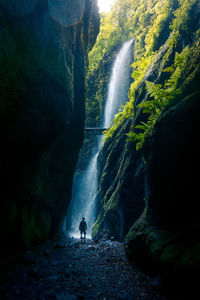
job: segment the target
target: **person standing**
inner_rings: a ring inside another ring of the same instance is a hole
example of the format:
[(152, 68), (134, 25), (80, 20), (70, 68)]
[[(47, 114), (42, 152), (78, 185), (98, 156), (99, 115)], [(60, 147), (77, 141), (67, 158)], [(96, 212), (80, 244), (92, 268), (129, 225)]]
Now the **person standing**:
[(79, 228), (81, 236), (81, 244), (82, 242), (82, 238), (84, 241), (85, 244), (86, 234), (87, 228), (87, 224), (84, 217), (83, 217), (80, 223)]

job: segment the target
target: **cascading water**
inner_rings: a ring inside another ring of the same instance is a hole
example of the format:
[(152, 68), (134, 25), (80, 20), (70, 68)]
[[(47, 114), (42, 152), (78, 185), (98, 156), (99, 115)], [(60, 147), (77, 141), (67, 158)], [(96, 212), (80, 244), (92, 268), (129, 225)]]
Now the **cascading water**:
[[(96, 137), (97, 141), (96, 140), (94, 151), (87, 168), (81, 175), (76, 172), (74, 177), (72, 195), (72, 199), (68, 211), (66, 219), (68, 220), (68, 231), (71, 236), (79, 236), (79, 224), (82, 217), (85, 217), (88, 226), (87, 235), (90, 238), (93, 223), (95, 222), (96, 214), (96, 194), (98, 189), (97, 182), (97, 161), (98, 155), (102, 146), (103, 138), (102, 136), (100, 137)], [(129, 79), (131, 59), (131, 45), (134, 40), (129, 40), (123, 44), (115, 60), (112, 70), (111, 77), (109, 83), (108, 96), (107, 96), (102, 127), (107, 129), (111, 124), (115, 115), (118, 111), (120, 105), (125, 104), (128, 98), (128, 92), (130, 79)]]
[(122, 47), (117, 56), (113, 66), (111, 78), (109, 84), (108, 96), (107, 99), (105, 107), (104, 116), (104, 122), (103, 127), (107, 128), (110, 127), (116, 113), (118, 113), (119, 107), (121, 105), (126, 103), (128, 95), (129, 83), (129, 75), (131, 60), (131, 51), (130, 51), (133, 40), (132, 40), (125, 42)]

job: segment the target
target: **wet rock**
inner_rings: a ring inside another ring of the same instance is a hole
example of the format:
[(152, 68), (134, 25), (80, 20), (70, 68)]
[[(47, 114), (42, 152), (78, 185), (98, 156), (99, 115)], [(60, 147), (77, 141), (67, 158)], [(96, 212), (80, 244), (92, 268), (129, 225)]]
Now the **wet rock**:
[(77, 250), (80, 246), (80, 244), (81, 243), (77, 242), (73, 244), (73, 248), (74, 246)]
[[(160, 295), (156, 296), (159, 292), (158, 289), (153, 289), (152, 280), (144, 280), (144, 276), (131, 266), (127, 261), (122, 243), (118, 243), (109, 241), (105, 241), (94, 245), (89, 239), (87, 245), (82, 245), (78, 250), (74, 247), (51, 249), (51, 260), (44, 255), (44, 249), (40, 252), (39, 261), (32, 266), (24, 264), (16, 269), (8, 272), (11, 279), (4, 282), (5, 289), (0, 287), (0, 299), (53, 300), (59, 299), (62, 300), (85, 299), (83, 300), (108, 299), (113, 300), (117, 299), (138, 300), (142, 299), (147, 300), (167, 300)], [(72, 244), (80, 242), (78, 240), (74, 240)], [(20, 292), (17, 295), (16, 291)]]
[(75, 255), (70, 258), (77, 260), (75, 259), (77, 259), (80, 257), (76, 255), (75, 257)]
[(112, 261), (112, 258), (108, 257), (104, 260), (109, 263), (110, 262)]
[(55, 243), (54, 248), (55, 249), (64, 248), (65, 246), (65, 242), (58, 242), (60, 243)]
[(63, 272), (63, 273), (66, 278), (70, 278), (71, 274), (70, 271), (67, 271)]
[(49, 279), (53, 281), (56, 281), (60, 278), (56, 275), (52, 275), (54, 276), (50, 276)]
[(87, 247), (89, 248), (87, 249), (91, 250), (95, 250), (96, 248), (96, 247), (91, 245)]
[(32, 269), (30, 272), (29, 274), (28, 272), (28, 276), (36, 280), (39, 280), (40, 279), (40, 275), (36, 269)]
[(117, 271), (119, 271), (119, 266), (117, 264), (115, 267), (116, 272)]
[(37, 260), (33, 252), (29, 250), (28, 250), (24, 256), (24, 259), (25, 263), (32, 264), (36, 263)]
[(44, 256), (49, 257), (50, 257), (50, 249), (45, 249), (44, 254)]
[(155, 288), (159, 288), (160, 284), (160, 276), (159, 275), (157, 276), (153, 279), (153, 287)]
[(80, 298), (75, 295), (70, 294), (62, 293), (63, 294), (55, 295), (56, 298), (54, 299), (59, 300), (79, 300)]
[(133, 299), (129, 297), (131, 297), (128, 293), (124, 293), (124, 294), (119, 295), (119, 299), (122, 300), (130, 300)]

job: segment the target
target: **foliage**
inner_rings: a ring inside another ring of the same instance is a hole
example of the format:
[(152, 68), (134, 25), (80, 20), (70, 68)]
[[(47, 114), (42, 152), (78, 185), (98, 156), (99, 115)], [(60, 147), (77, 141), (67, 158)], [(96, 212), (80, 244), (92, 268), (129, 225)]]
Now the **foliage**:
[(98, 69), (88, 76), (87, 82), (88, 84), (88, 91), (85, 105), (87, 114), (86, 115), (86, 126), (92, 127), (99, 126), (104, 107), (104, 100), (106, 96), (108, 81), (109, 81), (110, 65), (112, 58), (108, 53), (104, 58), (104, 59), (99, 65)]
[(105, 137), (104, 142), (113, 135), (113, 134), (120, 124), (122, 124), (123, 121), (129, 117), (127, 116), (132, 116), (133, 114), (133, 106), (131, 102), (127, 102), (125, 106), (121, 106), (119, 109), (119, 110), (118, 114), (116, 114), (110, 128), (105, 131), (104, 132)]
[[(162, 113), (166, 106), (171, 104), (190, 82), (199, 71), (199, 54), (200, 48), (199, 44), (200, 36), (199, 29), (193, 32), (191, 17), (193, 11), (200, 5), (198, 0), (125, 0), (123, 1), (117, 0), (111, 12), (102, 15), (100, 33), (97, 42), (90, 54), (90, 67), (89, 74), (93, 74), (97, 70), (100, 63), (113, 46), (131, 38), (135, 37), (134, 48), (134, 62), (132, 65), (133, 71), (132, 75), (133, 79), (129, 92), (129, 101), (120, 112), (116, 115), (112, 126), (105, 134), (106, 138), (110, 138), (121, 123), (127, 118), (132, 118), (134, 119), (138, 110), (146, 114), (146, 123), (137, 124), (128, 135), (128, 139), (136, 142), (136, 149), (142, 148), (146, 137), (152, 133), (153, 127), (159, 117)], [(147, 79), (159, 62), (158, 78), (163, 78), (160, 82)], [(148, 95), (138, 106), (134, 105), (136, 94), (141, 90)], [(181, 39), (186, 36), (185, 45)]]
[[(128, 136), (129, 140), (136, 142), (136, 150), (141, 149), (143, 145), (146, 138), (151, 135), (154, 125), (156, 121), (161, 114), (165, 107), (170, 104), (177, 95), (181, 94), (182, 90), (179, 86), (179, 81), (182, 77), (193, 53), (197, 46), (199, 49), (199, 54), (196, 58), (200, 57), (199, 39), (192, 47), (186, 46), (181, 53), (176, 53), (174, 63), (173, 65), (163, 70), (163, 72), (171, 72), (172, 74), (168, 80), (166, 80), (163, 87), (162, 84), (156, 84), (152, 82), (146, 81), (146, 89), (151, 99), (141, 103), (136, 107), (142, 109), (143, 113), (149, 114), (148, 118), (147, 123), (141, 122), (140, 125), (136, 125), (135, 128), (141, 130), (138, 132), (129, 132)], [(198, 67), (199, 70), (199, 64)]]
[(94, 70), (98, 68), (99, 64), (104, 57), (105, 53), (109, 53), (113, 46), (120, 44), (124, 41), (132, 38), (133, 34), (132, 35), (133, 26), (131, 26), (131, 19), (135, 12), (134, 7), (136, 7), (136, 3), (141, 1), (136, 0), (134, 4), (132, 0), (120, 1), (122, 0), (117, 0), (111, 12), (102, 14), (101, 19), (100, 32), (95, 45), (92, 50), (89, 54), (89, 75), (94, 72)]

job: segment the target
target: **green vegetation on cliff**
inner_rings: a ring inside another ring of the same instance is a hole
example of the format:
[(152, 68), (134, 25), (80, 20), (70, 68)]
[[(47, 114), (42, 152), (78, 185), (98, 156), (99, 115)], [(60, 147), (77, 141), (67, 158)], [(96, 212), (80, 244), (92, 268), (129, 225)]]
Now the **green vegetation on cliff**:
[[(132, 140), (137, 142), (136, 149), (140, 149), (142, 147), (147, 136), (151, 135), (153, 127), (156, 121), (162, 113), (166, 106), (172, 104), (177, 95), (181, 95), (193, 79), (200, 69), (200, 31), (198, 27), (193, 33), (193, 35), (190, 39), (185, 47), (182, 46), (183, 50), (181, 52), (178, 43), (180, 43), (182, 37), (187, 37), (191, 21), (191, 10), (196, 8), (194, 7), (200, 4), (194, 0), (189, 1), (180, 1), (179, 4), (180, 5), (174, 13), (174, 18), (169, 28), (171, 30), (170, 35), (165, 44), (160, 46), (159, 52), (150, 52), (146, 51), (145, 56), (149, 56), (153, 62), (153, 57), (157, 58), (165, 46), (166, 48), (164, 56), (163, 54), (160, 75), (161, 78), (165, 72), (165, 79), (159, 83), (145, 80), (146, 75), (141, 79), (145, 81), (148, 98), (145, 102), (138, 104), (137, 108), (142, 109), (143, 113), (148, 114), (148, 119), (146, 123), (142, 122), (134, 128), (138, 129), (140, 130), (135, 132), (131, 131), (128, 135)], [(135, 96), (135, 89), (139, 86), (136, 79), (130, 90), (130, 98), (132, 102), (134, 102)], [(133, 73), (133, 79), (137, 78), (137, 69), (142, 62), (137, 62), (132, 66), (136, 68)], [(147, 68), (151, 69), (151, 63)]]
[[(174, 291), (173, 286), (178, 292), (178, 296), (187, 289), (190, 295), (192, 289), (199, 286), (195, 277), (200, 271), (199, 258), (199, 231), (198, 188), (199, 152), (199, 122), (200, 104), (199, 100), (200, 86), (200, 0), (147, 0), (129, 1), (116, 1), (114, 9), (127, 6), (126, 16), (123, 20), (124, 29), (128, 27), (127, 35), (119, 28), (121, 43), (125, 37), (134, 39), (134, 61), (132, 65), (133, 71), (132, 76), (133, 80), (129, 92), (129, 102), (119, 112), (115, 117), (112, 128), (107, 131), (105, 142), (98, 159), (99, 165), (99, 189), (100, 207), (98, 217), (93, 229), (94, 238), (104, 235), (113, 236), (117, 239), (123, 239), (126, 235), (127, 252), (133, 261), (150, 272), (160, 273), (167, 289)], [(100, 32), (99, 39), (93, 51), (109, 47), (109, 36), (113, 36), (107, 31)], [(99, 68), (100, 62), (106, 54), (101, 51), (91, 61), (90, 73)], [(114, 10), (110, 13), (110, 19), (117, 27), (118, 21), (114, 22), (111, 18)], [(120, 40), (116, 33), (116, 43)], [(107, 37), (104, 42), (102, 35)], [(105, 28), (110, 28), (107, 23)]]
[[(200, 41), (198, 24), (194, 24), (193, 16), (194, 12), (199, 10), (199, 0), (126, 0), (124, 1), (117, 1), (110, 13), (102, 15), (101, 22), (101, 28), (99, 36), (94, 48), (90, 53), (90, 58), (89, 75), (93, 74), (98, 68), (100, 63), (107, 53), (111, 50), (113, 46), (131, 38), (135, 38), (133, 72), (133, 82), (130, 87), (129, 96), (130, 100), (115, 118), (113, 126), (106, 134), (106, 138), (109, 138), (125, 118), (133, 117), (137, 111), (142, 111), (147, 114), (146, 121), (133, 128), (128, 135), (129, 139), (137, 143), (136, 148), (140, 149), (143, 145), (145, 138), (151, 134), (154, 124), (166, 106), (171, 103), (176, 96), (184, 92), (184, 90), (194, 77), (199, 70), (200, 47), (199, 42)], [(142, 83), (145, 83), (145, 90), (148, 95), (139, 105), (135, 104), (136, 93), (140, 93), (142, 89)], [(159, 65), (158, 76), (150, 80), (146, 80), (149, 74), (154, 71), (161, 58), (163, 62)]]
[[(120, 107), (119, 112), (115, 117), (113, 125), (105, 134), (105, 142), (99, 158), (99, 179), (100, 183), (99, 192), (101, 200), (101, 208), (94, 229), (94, 236), (98, 236), (100, 231), (105, 232), (109, 229), (112, 235), (111, 222), (117, 214), (123, 210), (123, 234), (127, 231), (131, 222), (135, 223), (134, 214), (135, 201), (141, 203), (145, 196), (146, 202), (149, 195), (145, 195), (144, 181), (145, 171), (147, 167), (147, 161), (144, 162), (142, 149), (145, 150), (146, 143), (152, 139), (155, 126), (166, 111), (178, 104), (186, 97), (199, 89), (200, 51), (200, 5), (198, 0), (148, 0), (126, 1), (116, 1), (115, 5), (111, 12), (103, 16), (100, 33), (96, 43), (90, 55), (90, 76), (101, 71), (104, 58), (113, 47), (127, 39), (134, 38), (134, 61), (132, 65), (133, 70), (132, 75), (133, 81), (130, 86), (129, 95), (129, 100), (124, 107)], [(111, 211), (117, 202), (118, 208)], [(128, 215), (131, 210), (133, 215)]]

